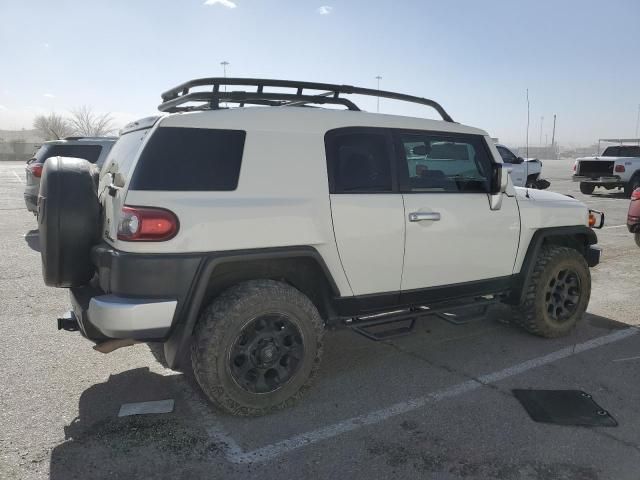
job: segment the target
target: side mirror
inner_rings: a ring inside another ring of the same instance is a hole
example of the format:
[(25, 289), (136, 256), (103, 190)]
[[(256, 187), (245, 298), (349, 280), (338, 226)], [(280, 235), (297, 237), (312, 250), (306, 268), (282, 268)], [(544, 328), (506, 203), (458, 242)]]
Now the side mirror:
[(509, 173), (504, 164), (494, 164), (491, 188), (490, 201), (490, 206), (491, 210), (498, 210), (501, 208), (503, 196), (506, 191), (508, 184)]
[(525, 160), (521, 157), (516, 157), (515, 161), (512, 163), (517, 164), (522, 164), (524, 161)]

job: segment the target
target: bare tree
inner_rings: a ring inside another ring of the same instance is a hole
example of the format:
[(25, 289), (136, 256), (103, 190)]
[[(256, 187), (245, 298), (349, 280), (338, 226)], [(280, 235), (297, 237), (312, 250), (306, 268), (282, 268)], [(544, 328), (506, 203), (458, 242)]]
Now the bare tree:
[(69, 122), (74, 131), (74, 134), (81, 136), (104, 136), (114, 131), (113, 118), (110, 113), (100, 114), (95, 113), (91, 107), (84, 105), (72, 110)]
[(73, 128), (67, 119), (60, 115), (53, 112), (48, 115), (39, 115), (35, 117), (33, 125), (36, 130), (40, 133), (45, 140), (54, 140), (63, 138), (72, 134), (73, 132)]

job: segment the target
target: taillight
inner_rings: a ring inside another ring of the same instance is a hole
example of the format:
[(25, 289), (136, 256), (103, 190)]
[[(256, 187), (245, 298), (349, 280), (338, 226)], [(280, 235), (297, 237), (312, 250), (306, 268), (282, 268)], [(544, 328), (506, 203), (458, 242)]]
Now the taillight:
[(577, 162), (574, 162), (573, 167), (573, 171), (576, 172), (577, 168)]
[(634, 190), (631, 195), (631, 200), (640, 200), (640, 188), (638, 188)]
[(168, 210), (156, 208), (123, 206), (121, 212), (121, 217), (118, 227), (118, 232), (117, 236), (119, 240), (128, 241), (165, 241), (171, 239), (177, 234), (179, 227), (178, 219), (175, 214)]
[(43, 168), (43, 164), (37, 163), (36, 164), (32, 164), (28, 166), (28, 168), (33, 176), (39, 178), (41, 177)]
[(624, 165), (616, 165), (615, 168), (615, 172), (625, 172), (625, 168)]

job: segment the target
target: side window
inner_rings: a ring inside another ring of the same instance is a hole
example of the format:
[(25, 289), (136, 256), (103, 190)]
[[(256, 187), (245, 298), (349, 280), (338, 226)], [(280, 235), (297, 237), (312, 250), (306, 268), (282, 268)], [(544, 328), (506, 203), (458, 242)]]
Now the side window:
[(353, 132), (345, 133), (336, 130), (327, 134), (326, 143), (330, 193), (379, 193), (392, 191), (391, 158), (388, 138), (385, 133)]
[(403, 184), (403, 192), (453, 192), (486, 193), (490, 192), (491, 165), (482, 136), (462, 135), (449, 136), (445, 134), (400, 134), (401, 151), (404, 155), (404, 161), (401, 167), (401, 180)]
[[(196, 128), (160, 127), (152, 135), (143, 150), (134, 171), (130, 186), (131, 190), (188, 191), (234, 191), (238, 184), (245, 139), (245, 131)], [(117, 146), (110, 156), (116, 156)]]
[(504, 163), (513, 163), (516, 158), (514, 154), (509, 150), (503, 147), (499, 146), (496, 147), (502, 158)]

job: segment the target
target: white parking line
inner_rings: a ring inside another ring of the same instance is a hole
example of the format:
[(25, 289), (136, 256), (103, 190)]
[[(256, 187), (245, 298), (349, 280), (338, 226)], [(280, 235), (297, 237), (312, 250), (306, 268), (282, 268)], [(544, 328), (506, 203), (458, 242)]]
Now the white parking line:
[(552, 353), (517, 364), (513, 366), (460, 383), (451, 387), (428, 394), (424, 396), (401, 402), (386, 408), (361, 415), (280, 441), (245, 453), (237, 442), (219, 426), (209, 428), (208, 432), (211, 438), (217, 441), (227, 460), (237, 464), (248, 464), (266, 461), (300, 448), (370, 425), (382, 422), (392, 417), (416, 410), (428, 404), (437, 402), (441, 400), (458, 396), (538, 367), (608, 344), (622, 340), (638, 333), (638, 328), (631, 327), (575, 345), (566, 347)]
[(19, 182), (23, 184), (25, 183), (22, 179), (16, 172), (12, 170), (13, 175), (17, 178)]

